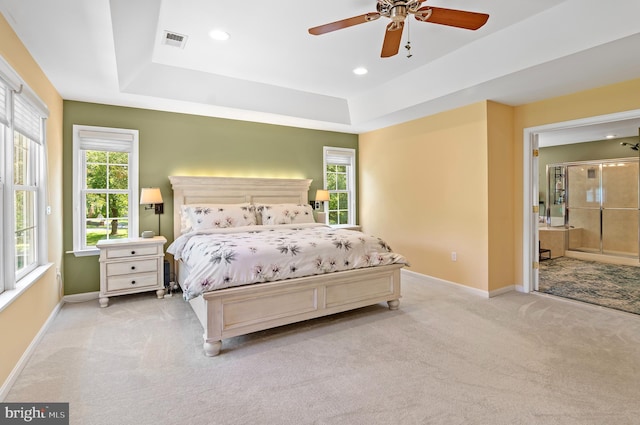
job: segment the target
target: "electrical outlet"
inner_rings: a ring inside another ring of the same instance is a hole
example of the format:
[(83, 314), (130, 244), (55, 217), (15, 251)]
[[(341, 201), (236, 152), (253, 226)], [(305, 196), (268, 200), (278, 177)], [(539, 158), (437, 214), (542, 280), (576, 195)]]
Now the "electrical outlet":
[(457, 254), (454, 250), (451, 254), (451, 260), (455, 262), (456, 260), (457, 262)]

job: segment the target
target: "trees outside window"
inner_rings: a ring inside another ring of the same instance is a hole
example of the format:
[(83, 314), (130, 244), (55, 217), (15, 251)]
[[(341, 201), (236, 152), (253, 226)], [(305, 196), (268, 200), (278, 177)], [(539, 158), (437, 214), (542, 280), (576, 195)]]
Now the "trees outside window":
[(330, 225), (355, 225), (355, 149), (324, 147), (325, 189), (329, 191), (330, 200), (328, 202), (328, 221)]
[(84, 150), (86, 164), (85, 235), (87, 246), (95, 246), (99, 239), (127, 238), (129, 234), (128, 217), (128, 188), (129, 154), (125, 152), (113, 152)]
[(13, 156), (14, 160), (14, 209), (15, 255), (15, 272), (19, 276), (36, 267), (37, 257), (37, 234), (38, 230), (37, 220), (38, 190), (36, 169), (31, 164), (37, 161), (39, 148), (37, 144), (22, 134), (15, 132)]
[(330, 193), (329, 208), (328, 207), (329, 224), (349, 224), (349, 207), (350, 205), (349, 198), (347, 166), (343, 165), (332, 165), (327, 165), (326, 173), (327, 189)]
[(79, 255), (98, 255), (97, 242), (102, 239), (116, 239), (127, 238), (138, 234), (138, 131), (134, 130), (74, 125), (74, 254)]

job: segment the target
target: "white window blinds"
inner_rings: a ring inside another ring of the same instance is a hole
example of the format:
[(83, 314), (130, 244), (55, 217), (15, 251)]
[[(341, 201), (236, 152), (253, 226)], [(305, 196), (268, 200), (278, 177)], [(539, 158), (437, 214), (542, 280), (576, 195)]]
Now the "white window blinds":
[(42, 115), (32, 106), (20, 96), (14, 96), (14, 130), (20, 133), (39, 144), (43, 144), (42, 123)]
[(350, 149), (341, 150), (335, 149), (327, 149), (325, 153), (325, 158), (326, 164), (335, 165), (344, 165), (351, 166), (353, 165), (354, 151)]
[(7, 87), (1, 79), (0, 82), (0, 124), (8, 125), (8, 118), (7, 111), (8, 109), (7, 104), (8, 100), (7, 91)]
[(106, 151), (115, 152), (132, 152), (134, 143), (134, 135), (130, 132), (103, 131), (85, 130), (79, 130), (78, 134), (80, 143), (78, 147), (82, 150)]

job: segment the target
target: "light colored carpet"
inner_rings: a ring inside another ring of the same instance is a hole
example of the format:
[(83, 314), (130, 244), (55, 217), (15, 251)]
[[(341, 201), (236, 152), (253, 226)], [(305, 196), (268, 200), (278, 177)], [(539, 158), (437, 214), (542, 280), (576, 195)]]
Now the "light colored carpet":
[(107, 309), (99, 309), (97, 301), (64, 306), (4, 401), (70, 402), (71, 424), (87, 425), (206, 424), (448, 424), (521, 424), (638, 424), (640, 420), (640, 316), (535, 294), (510, 293), (488, 300), (458, 287), (405, 276), (400, 310), (392, 312), (382, 305), (224, 341), (222, 355), (207, 359), (201, 352), (201, 328), (189, 306), (178, 296), (158, 301), (152, 293), (114, 298)]

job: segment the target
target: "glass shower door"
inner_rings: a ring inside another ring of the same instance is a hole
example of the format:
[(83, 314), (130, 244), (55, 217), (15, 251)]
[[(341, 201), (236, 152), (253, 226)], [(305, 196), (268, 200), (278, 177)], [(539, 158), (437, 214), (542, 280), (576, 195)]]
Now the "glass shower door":
[(634, 257), (638, 257), (638, 162), (613, 162), (602, 165), (602, 190), (603, 194), (602, 205), (602, 254)]
[(570, 228), (574, 228), (579, 230), (569, 232), (569, 239), (568, 243), (569, 249), (587, 252), (601, 253), (601, 167), (597, 164), (567, 165), (567, 206), (568, 224)]
[(637, 161), (626, 161), (608, 161), (600, 163), (571, 165), (567, 166), (567, 211), (569, 228), (578, 230), (569, 233), (569, 249), (579, 251), (629, 257), (639, 257), (638, 175), (639, 169)]

